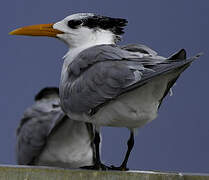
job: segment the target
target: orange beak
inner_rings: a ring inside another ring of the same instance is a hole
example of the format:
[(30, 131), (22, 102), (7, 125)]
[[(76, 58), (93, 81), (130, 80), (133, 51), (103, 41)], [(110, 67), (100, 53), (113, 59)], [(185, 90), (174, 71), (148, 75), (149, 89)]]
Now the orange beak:
[(53, 28), (53, 24), (40, 24), (38, 25), (34, 25), (22, 27), (14, 30), (9, 33), (11, 35), (17, 35), (34, 36), (44, 36), (53, 37), (57, 37), (57, 34), (63, 34), (64, 32), (57, 30)]

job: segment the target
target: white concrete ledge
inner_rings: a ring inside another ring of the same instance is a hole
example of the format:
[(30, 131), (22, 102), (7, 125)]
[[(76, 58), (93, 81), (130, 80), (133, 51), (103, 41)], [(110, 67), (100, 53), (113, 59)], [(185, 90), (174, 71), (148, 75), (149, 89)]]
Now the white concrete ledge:
[(56, 168), (31, 166), (6, 166), (2, 165), (1, 167), (0, 165), (0, 180), (209, 180), (209, 174), (193, 174), (171, 173), (158, 172), (148, 171), (130, 171), (126, 172), (114, 171), (102, 171), (82, 170), (78, 169), (78, 170)]

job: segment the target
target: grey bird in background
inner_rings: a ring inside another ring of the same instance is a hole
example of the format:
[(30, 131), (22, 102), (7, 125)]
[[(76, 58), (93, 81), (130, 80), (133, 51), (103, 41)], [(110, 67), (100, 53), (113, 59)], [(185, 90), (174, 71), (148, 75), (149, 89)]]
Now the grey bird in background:
[(94, 141), (96, 149), (96, 162), (92, 168), (99, 169), (106, 169), (107, 167), (101, 163), (99, 150), (100, 138), (99, 134), (100, 130), (100, 126), (105, 126), (126, 127), (130, 129), (130, 137), (128, 141), (128, 148), (123, 162), (120, 167), (116, 167), (112, 166), (112, 169), (121, 170), (127, 170), (127, 164), (130, 153), (134, 145), (134, 133), (136, 129), (157, 118), (158, 111), (163, 99), (183, 71), (196, 59), (201, 55), (199, 54), (191, 58), (186, 59), (186, 51), (183, 49), (168, 58), (161, 57), (156, 52), (145, 46), (141, 45), (129, 45), (124, 47), (120, 47), (115, 44), (120, 40), (127, 22), (126, 19), (106, 17), (90, 13), (80, 13), (71, 15), (60, 21), (53, 24), (45, 24), (29, 26), (14, 30), (9, 34), (18, 35), (47, 36), (58, 38), (63, 41), (69, 46), (69, 50), (64, 57), (64, 62), (62, 70), (60, 86), (60, 96), (62, 108), (68, 116), (75, 120), (93, 123), (96, 127), (95, 139)]
[(41, 90), (35, 97), (35, 103), (25, 111), (25, 112), (17, 130), (17, 139), (16, 150), (17, 160), (18, 164), (23, 165), (30, 165), (53, 166), (68, 168), (80, 168), (78, 167), (93, 165), (95, 158), (95, 152), (94, 147), (92, 142), (94, 138), (94, 130), (92, 124), (76, 121), (74, 121), (68, 118), (61, 109), (60, 104), (59, 93), (59, 89), (54, 87), (49, 87)]

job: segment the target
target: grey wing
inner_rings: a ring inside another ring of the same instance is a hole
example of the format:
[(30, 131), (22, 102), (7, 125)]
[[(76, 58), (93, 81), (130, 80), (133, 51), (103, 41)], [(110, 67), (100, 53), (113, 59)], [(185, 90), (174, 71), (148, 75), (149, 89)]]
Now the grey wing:
[(192, 62), (196, 57), (187, 60), (177, 59), (168, 59), (156, 57), (155, 55), (145, 53), (137, 52), (133, 52), (125, 50), (113, 45), (104, 45), (100, 46), (96, 46), (88, 49), (82, 52), (73, 62), (69, 67), (69, 77), (68, 82), (65, 82), (63, 89), (65, 89), (63, 99), (64, 108), (66, 108), (72, 112), (79, 113), (81, 112), (90, 113), (92, 109), (94, 109), (104, 103), (115, 98), (124, 93), (137, 87), (141, 86), (154, 77), (181, 67), (188, 64)]
[(129, 44), (127, 45), (121, 46), (121, 50), (122, 49), (133, 52), (140, 52), (146, 54), (150, 54), (154, 56), (157, 56), (157, 52), (147, 46), (140, 44)]
[(34, 161), (39, 155), (42, 151), (47, 141), (47, 138), (50, 133), (59, 122), (63, 119), (64, 115), (60, 108), (55, 110), (49, 111), (43, 108), (40, 107), (43, 107), (38, 105), (40, 104), (36, 104), (32, 107), (27, 109), (21, 121), (20, 125), (17, 130), (17, 138), (16, 149), (17, 163), (21, 165), (31, 165), (35, 162)]
[(92, 109), (103, 103), (108, 99), (112, 99), (118, 95), (125, 88), (134, 83), (137, 78), (140, 78), (140, 74), (134, 73), (132, 69), (126, 68), (126, 65), (117, 61), (109, 61), (107, 62), (101, 62), (95, 64), (84, 72), (84, 73), (71, 83), (65, 83), (63, 88), (66, 90), (64, 94), (63, 100), (64, 102), (72, 112), (87, 112)]

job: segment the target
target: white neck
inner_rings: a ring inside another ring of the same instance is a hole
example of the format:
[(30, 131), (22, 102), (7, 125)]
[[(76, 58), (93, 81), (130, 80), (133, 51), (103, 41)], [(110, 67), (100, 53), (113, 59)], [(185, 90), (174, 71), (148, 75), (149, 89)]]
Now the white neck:
[(105, 44), (115, 44), (114, 38), (115, 40), (115, 36), (112, 32), (108, 31), (100, 30), (101, 31), (96, 31), (88, 35), (85, 34), (84, 36), (79, 36), (79, 38), (75, 38), (74, 42), (72, 44), (68, 44), (69, 46), (69, 50), (64, 57), (65, 61), (69, 61), (68, 62), (69, 65), (77, 55), (82, 51), (93, 46)]

